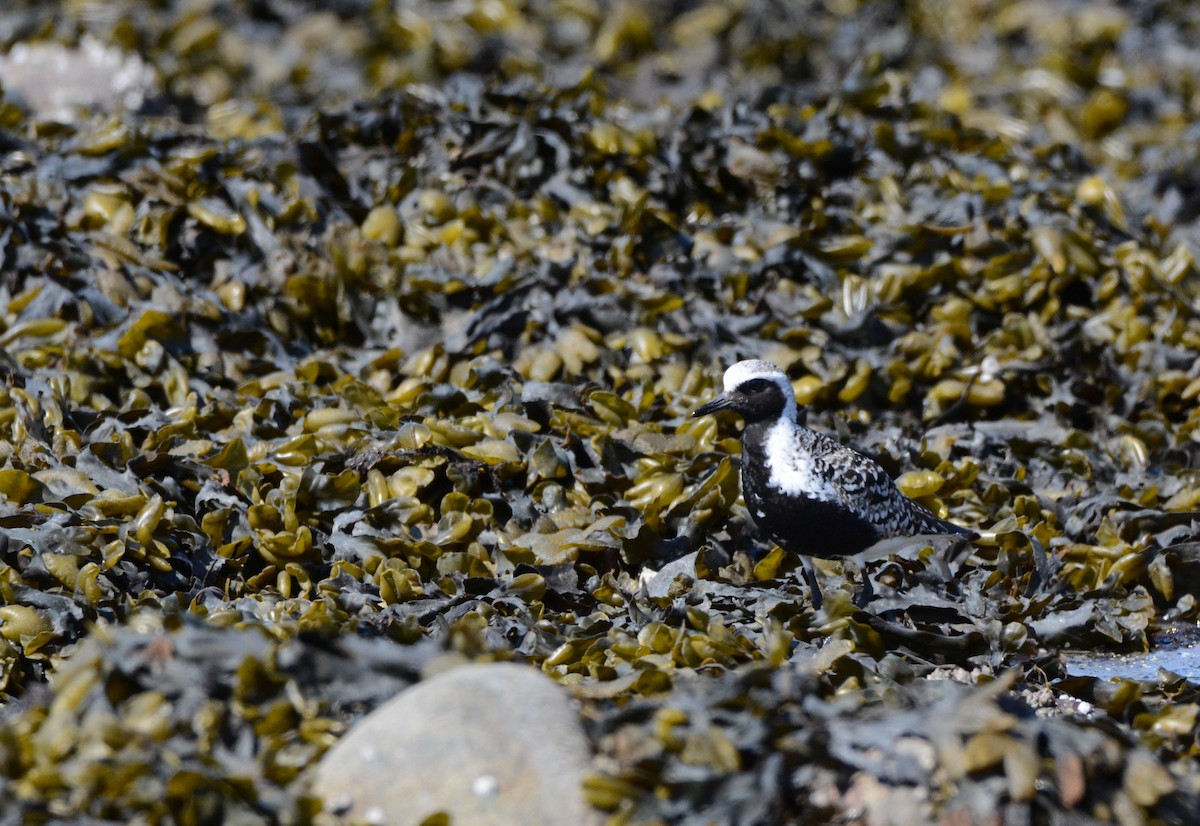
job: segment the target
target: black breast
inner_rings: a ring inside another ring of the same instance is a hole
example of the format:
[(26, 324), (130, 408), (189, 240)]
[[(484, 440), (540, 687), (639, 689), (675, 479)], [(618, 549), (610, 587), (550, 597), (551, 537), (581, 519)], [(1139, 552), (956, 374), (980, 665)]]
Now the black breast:
[(770, 485), (766, 458), (761, 449), (765, 433), (752, 426), (743, 434), (742, 487), (746, 505), (759, 529), (788, 551), (821, 558), (837, 558), (857, 553), (881, 539), (883, 534), (879, 529), (838, 503), (827, 502), (799, 495), (786, 495)]

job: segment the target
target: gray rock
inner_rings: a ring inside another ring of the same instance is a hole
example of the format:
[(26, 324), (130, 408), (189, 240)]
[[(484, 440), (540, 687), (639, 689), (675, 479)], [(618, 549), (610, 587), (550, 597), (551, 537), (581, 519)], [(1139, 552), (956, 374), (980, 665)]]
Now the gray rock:
[(589, 766), (590, 751), (571, 701), (560, 686), (531, 666), (498, 663), (461, 666), (431, 678), (405, 691), (358, 722), (321, 760), (314, 778), (314, 791), (341, 822), (384, 824), (418, 824), (433, 814), (445, 812), (453, 826), (502, 826), (524, 824), (576, 826), (599, 823), (599, 817), (583, 800), (582, 779)]

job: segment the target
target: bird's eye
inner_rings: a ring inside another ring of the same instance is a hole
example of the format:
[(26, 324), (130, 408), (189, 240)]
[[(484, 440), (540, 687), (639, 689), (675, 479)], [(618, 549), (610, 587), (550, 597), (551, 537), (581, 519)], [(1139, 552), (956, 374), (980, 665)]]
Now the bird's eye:
[(747, 394), (753, 394), (761, 392), (765, 390), (771, 385), (770, 381), (763, 379), (753, 379), (743, 384), (740, 389)]

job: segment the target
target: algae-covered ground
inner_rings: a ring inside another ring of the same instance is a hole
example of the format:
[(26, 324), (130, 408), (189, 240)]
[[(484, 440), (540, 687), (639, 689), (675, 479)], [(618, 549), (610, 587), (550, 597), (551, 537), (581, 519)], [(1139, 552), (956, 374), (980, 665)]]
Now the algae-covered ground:
[[(1195, 632), (1200, 584), (1200, 266), (1200, 15), (1187, 3), (695, 1), (653, 4), (575, 0), (64, 2), (12, 1), (0, 11), (0, 617), (0, 823), (301, 823), (317, 816), (306, 773), (353, 721), (412, 682), (435, 656), (529, 662), (579, 698), (596, 758), (586, 794), (617, 823), (1185, 823), (1200, 810), (1199, 685), (1165, 671), (1147, 683), (1071, 675), (1064, 650), (1136, 650)], [(986, 536), (965, 550), (907, 546), (869, 564), (878, 598), (859, 611), (830, 563), (825, 609), (813, 611), (792, 559), (756, 535), (738, 498), (736, 419), (688, 415), (717, 392), (723, 367), (746, 356), (771, 358), (791, 375), (809, 423), (877, 458), (911, 496)], [(646, 590), (644, 574), (695, 551), (697, 563), (669, 589)], [(59, 80), (58, 48), (99, 68)]]

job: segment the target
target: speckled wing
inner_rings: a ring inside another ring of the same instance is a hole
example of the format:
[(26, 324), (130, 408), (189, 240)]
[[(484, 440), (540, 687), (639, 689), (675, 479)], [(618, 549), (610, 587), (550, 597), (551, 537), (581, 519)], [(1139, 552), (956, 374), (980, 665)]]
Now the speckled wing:
[(971, 533), (942, 519), (902, 493), (881, 466), (872, 460), (842, 445), (834, 443), (840, 449), (827, 458), (837, 470), (829, 474), (844, 506), (878, 529), (882, 538), (928, 534)]

